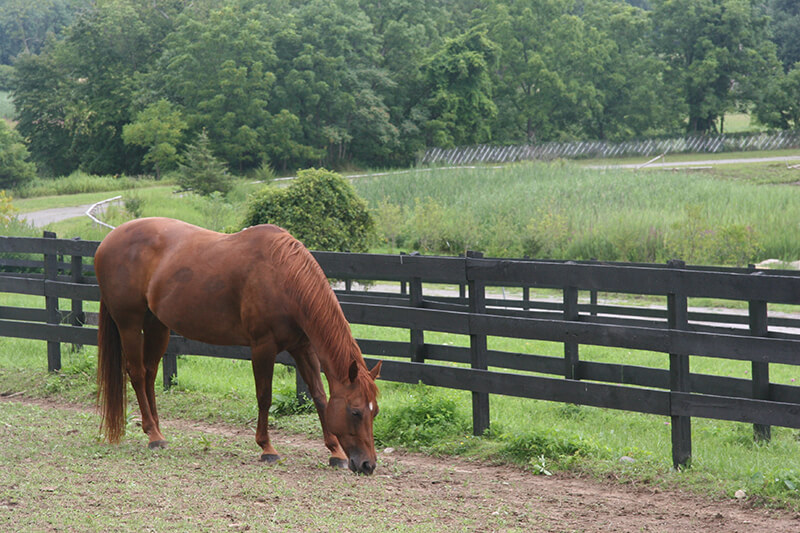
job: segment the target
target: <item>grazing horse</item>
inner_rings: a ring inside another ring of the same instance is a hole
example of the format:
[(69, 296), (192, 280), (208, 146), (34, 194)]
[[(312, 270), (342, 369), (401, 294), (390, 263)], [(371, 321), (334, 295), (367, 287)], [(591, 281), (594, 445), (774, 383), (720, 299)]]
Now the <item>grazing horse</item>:
[[(125, 431), (126, 371), (136, 394), (141, 413), (143, 431), (148, 435), (150, 449), (167, 446), (159, 427), (154, 388), (157, 370), (173, 330), (188, 338), (212, 344), (250, 346), (258, 407), (256, 441), (262, 449), (261, 460), (272, 464), (280, 458), (269, 440), (268, 423), (274, 362), (279, 351), (288, 350), (308, 386), (321, 422), (325, 445), (331, 451), (330, 466), (348, 467), (355, 472), (371, 474), (376, 464), (372, 422), (378, 412), (376, 383), (381, 363), (369, 371), (329, 282), (310, 252), (286, 231), (273, 225), (258, 225), (234, 234), (221, 234), (168, 218), (148, 218), (128, 222), (110, 232), (97, 249), (94, 265), (101, 293), (98, 339), (98, 401), (102, 416), (102, 429), (110, 443), (118, 442)], [(324, 369), (331, 397), (327, 401), (319, 371)]]

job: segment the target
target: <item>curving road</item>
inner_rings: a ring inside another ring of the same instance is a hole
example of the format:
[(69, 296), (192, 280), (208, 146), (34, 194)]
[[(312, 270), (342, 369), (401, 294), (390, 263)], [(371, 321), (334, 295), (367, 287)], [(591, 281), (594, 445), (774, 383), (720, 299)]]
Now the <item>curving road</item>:
[(61, 221), (66, 219), (84, 216), (86, 212), (93, 204), (88, 204), (79, 206), (69, 207), (54, 208), (18, 214), (18, 218), (37, 228), (43, 227), (51, 223)]

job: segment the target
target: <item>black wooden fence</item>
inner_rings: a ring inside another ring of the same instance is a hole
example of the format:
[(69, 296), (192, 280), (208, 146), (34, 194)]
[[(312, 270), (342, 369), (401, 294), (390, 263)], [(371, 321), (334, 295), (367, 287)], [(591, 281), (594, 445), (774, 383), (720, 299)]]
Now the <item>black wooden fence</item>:
[[(472, 253), (464, 257), (442, 257), (316, 252), (315, 256), (329, 277), (345, 281), (345, 288), (336, 292), (350, 323), (407, 329), (409, 342), (358, 339), (364, 355), (384, 359), (382, 379), (473, 391), (473, 432), (481, 435), (489, 426), (490, 393), (602, 407), (671, 417), (674, 466), (688, 465), (691, 457), (691, 417), (698, 417), (754, 423), (755, 439), (769, 439), (771, 425), (800, 428), (800, 387), (770, 382), (770, 364), (800, 365), (800, 319), (768, 312), (768, 304), (800, 305), (800, 273), (726, 268), (690, 267), (676, 261), (666, 265), (488, 259)], [(99, 299), (91, 262), (97, 242), (57, 239), (51, 233), (42, 238), (0, 238), (0, 292), (45, 296), (44, 310), (0, 304), (0, 336), (47, 340), (49, 370), (60, 369), (60, 343), (96, 345), (96, 329), (87, 327), (97, 316), (84, 310), (84, 302)], [(581, 345), (593, 345), (664, 353), (669, 362), (669, 369), (582, 360)], [(177, 354), (188, 354), (249, 360), (247, 347), (210, 346), (173, 335), (164, 362), (165, 387), (177, 374)], [(690, 372), (690, 355), (751, 362), (751, 380)], [(487, 337), (543, 340), (563, 344), (563, 357), (489, 350)], [(661, 296), (666, 306), (656, 307), (598, 303), (597, 292)], [(688, 299), (697, 297), (744, 301), (747, 311), (689, 310)], [(426, 342), (425, 333), (433, 331), (464, 335), (470, 345), (461, 347)], [(380, 282), (370, 290), (354, 290), (352, 279)], [(531, 288), (543, 288), (558, 298), (530, 298)], [(589, 303), (581, 303), (580, 291), (590, 292)], [(285, 352), (279, 358), (280, 363), (293, 364)], [(68, 310), (61, 307), (60, 299), (70, 301)]]

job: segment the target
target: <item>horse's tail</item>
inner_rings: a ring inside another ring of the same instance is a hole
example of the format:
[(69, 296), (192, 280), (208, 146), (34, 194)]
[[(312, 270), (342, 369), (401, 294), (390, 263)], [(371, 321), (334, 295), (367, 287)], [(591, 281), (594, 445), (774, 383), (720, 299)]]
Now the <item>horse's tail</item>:
[(101, 300), (100, 305), (98, 337), (98, 366), (97, 377), (98, 387), (97, 400), (102, 419), (101, 424), (101, 431), (109, 442), (118, 443), (125, 432), (126, 412), (127, 403), (126, 398), (127, 386), (123, 353), (119, 331), (104, 302)]

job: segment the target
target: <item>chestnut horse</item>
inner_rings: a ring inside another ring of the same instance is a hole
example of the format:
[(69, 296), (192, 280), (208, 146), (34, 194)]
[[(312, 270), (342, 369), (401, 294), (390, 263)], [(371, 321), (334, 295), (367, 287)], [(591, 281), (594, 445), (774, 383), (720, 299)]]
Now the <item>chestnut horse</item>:
[[(148, 435), (150, 448), (166, 447), (159, 425), (154, 388), (157, 370), (173, 330), (188, 338), (212, 344), (250, 346), (258, 407), (256, 441), (262, 449), (261, 461), (273, 463), (280, 459), (268, 435), (268, 414), (271, 403), (273, 368), (278, 352), (289, 351), (308, 386), (322, 425), (325, 445), (331, 452), (330, 464), (370, 475), (377, 464), (373, 438), (373, 420), (378, 411), (376, 380), (381, 364), (369, 371), (326, 276), (309, 251), (286, 231), (273, 225), (259, 225), (229, 236), (163, 217), (129, 221), (110, 232), (97, 249), (94, 264), (101, 295), (98, 340), (98, 401), (102, 415), (102, 429), (110, 443), (119, 442), (125, 427), (125, 370), (130, 378), (141, 412), (143, 431)], [(327, 401), (320, 375), (320, 366), (328, 380), (330, 397)]]

